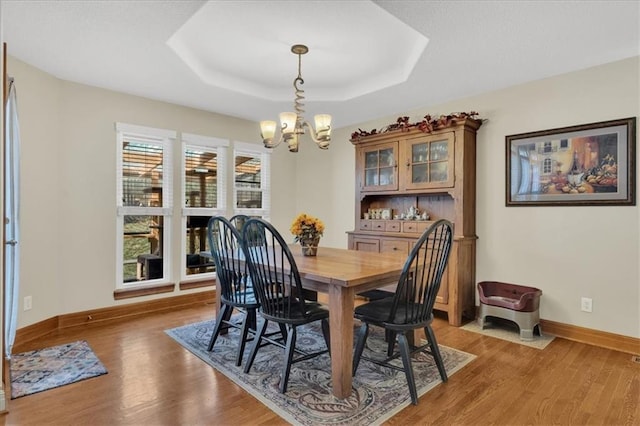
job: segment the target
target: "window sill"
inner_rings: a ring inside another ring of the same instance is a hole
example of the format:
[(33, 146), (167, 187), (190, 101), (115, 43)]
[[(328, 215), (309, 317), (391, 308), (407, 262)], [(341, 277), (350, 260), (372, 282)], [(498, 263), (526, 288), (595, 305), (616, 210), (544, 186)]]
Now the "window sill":
[(175, 288), (175, 284), (171, 283), (172, 284), (161, 284), (143, 287), (128, 289), (118, 289), (114, 291), (114, 300), (118, 300), (132, 298), (164, 293), (173, 292)]
[(214, 287), (216, 282), (215, 278), (209, 278), (209, 279), (186, 281), (180, 282), (179, 287), (180, 290), (186, 290), (205, 287)]

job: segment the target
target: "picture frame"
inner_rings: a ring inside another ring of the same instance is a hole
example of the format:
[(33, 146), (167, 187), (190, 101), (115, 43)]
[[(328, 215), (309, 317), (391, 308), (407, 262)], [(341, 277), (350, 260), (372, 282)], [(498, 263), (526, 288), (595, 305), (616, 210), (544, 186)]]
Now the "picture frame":
[(505, 136), (506, 152), (506, 206), (595, 206), (604, 205), (635, 206), (635, 171), (636, 117), (627, 118)]

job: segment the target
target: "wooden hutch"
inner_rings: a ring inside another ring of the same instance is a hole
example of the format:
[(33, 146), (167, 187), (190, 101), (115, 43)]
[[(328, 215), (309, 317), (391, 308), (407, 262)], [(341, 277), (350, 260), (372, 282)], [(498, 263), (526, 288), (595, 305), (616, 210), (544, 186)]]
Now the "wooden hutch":
[[(475, 318), (475, 261), (477, 236), (475, 227), (476, 205), (476, 131), (483, 124), (481, 120), (463, 116), (425, 133), (416, 126), (376, 134), (354, 135), (351, 141), (356, 147), (355, 231), (348, 232), (349, 249), (379, 252), (397, 251), (407, 255), (423, 231), (435, 220), (442, 218), (450, 220), (454, 225), (454, 239), (449, 260), (434, 309), (446, 312), (450, 325), (461, 326), (463, 317)], [(402, 214), (408, 212), (411, 207), (429, 215), (429, 220), (401, 220)], [(385, 209), (384, 218), (363, 218), (371, 210)]]

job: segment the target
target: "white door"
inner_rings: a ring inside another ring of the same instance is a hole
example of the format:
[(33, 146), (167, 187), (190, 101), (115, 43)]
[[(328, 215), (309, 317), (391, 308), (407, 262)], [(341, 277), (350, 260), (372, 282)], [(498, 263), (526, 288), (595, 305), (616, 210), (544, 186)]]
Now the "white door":
[(10, 357), (16, 333), (18, 308), (19, 284), (19, 162), (20, 158), (19, 151), (20, 139), (16, 95), (15, 86), (12, 78), (9, 82), (9, 94), (5, 110), (6, 117), (5, 158), (4, 194), (5, 216), (5, 314), (4, 322), (5, 331), (5, 356)]

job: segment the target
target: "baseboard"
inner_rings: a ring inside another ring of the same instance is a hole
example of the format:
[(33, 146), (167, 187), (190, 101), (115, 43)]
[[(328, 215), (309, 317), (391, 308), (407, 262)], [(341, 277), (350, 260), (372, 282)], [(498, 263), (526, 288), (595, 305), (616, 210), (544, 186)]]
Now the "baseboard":
[(640, 339), (622, 335), (566, 324), (548, 320), (540, 319), (543, 332), (570, 340), (610, 349), (633, 354), (640, 354)]
[(13, 347), (15, 348), (23, 343), (31, 341), (59, 329), (59, 315), (30, 325), (16, 330), (16, 334)]
[(59, 329), (108, 322), (136, 316), (159, 312), (177, 310), (203, 304), (210, 304), (215, 302), (215, 290), (210, 290), (141, 302), (116, 306), (60, 315), (22, 328), (17, 330), (14, 346), (15, 347)]
[(8, 413), (7, 406), (8, 408), (9, 392), (5, 392), (5, 388), (1, 389), (0, 390), (0, 415)]
[[(59, 329), (90, 324), (101, 323), (139, 315), (172, 310), (176, 310), (204, 303), (215, 303), (215, 290), (206, 291), (142, 302), (61, 315), (18, 329), (16, 335), (14, 346), (20, 345)], [(640, 339), (602, 331), (541, 319), (541, 324), (544, 332), (566, 339), (637, 355), (640, 351)]]

